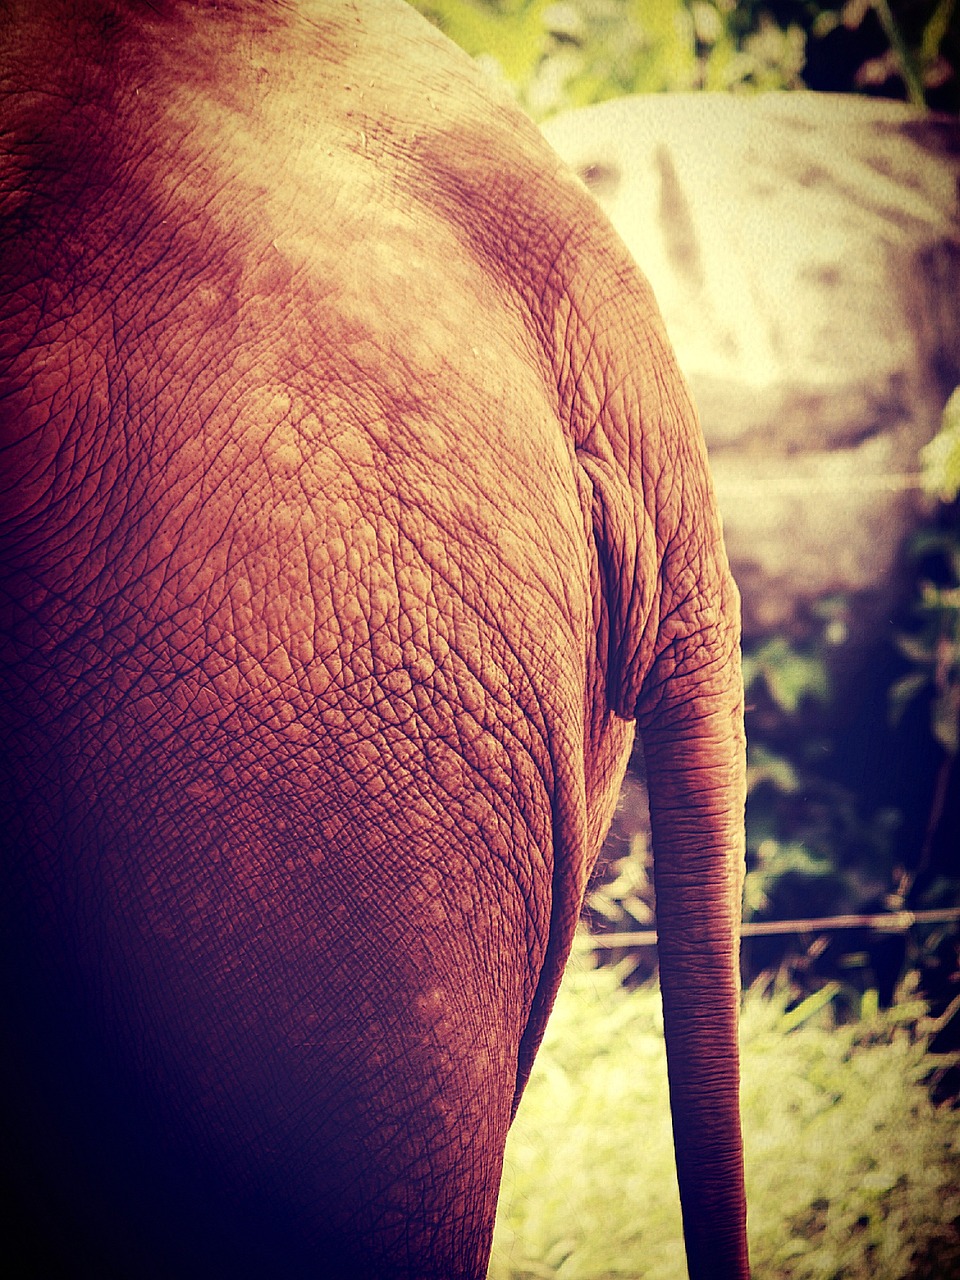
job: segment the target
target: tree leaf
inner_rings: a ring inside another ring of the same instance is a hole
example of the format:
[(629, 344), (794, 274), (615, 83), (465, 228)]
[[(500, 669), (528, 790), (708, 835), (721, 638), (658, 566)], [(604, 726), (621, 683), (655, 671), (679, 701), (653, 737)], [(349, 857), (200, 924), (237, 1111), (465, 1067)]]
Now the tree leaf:
[(928, 684), (927, 672), (919, 671), (910, 673), (896, 680), (891, 686), (888, 693), (889, 718), (892, 724), (896, 725), (901, 719), (907, 707), (921, 689)]
[(960, 387), (957, 387), (949, 398), (943, 412), (941, 427), (937, 434), (920, 452), (924, 486), (927, 492), (945, 502), (953, 501), (960, 492)]

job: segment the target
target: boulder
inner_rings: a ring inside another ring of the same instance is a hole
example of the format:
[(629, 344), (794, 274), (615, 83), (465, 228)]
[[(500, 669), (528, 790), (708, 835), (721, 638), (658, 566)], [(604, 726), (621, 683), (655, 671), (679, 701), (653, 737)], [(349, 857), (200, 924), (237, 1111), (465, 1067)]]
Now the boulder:
[(960, 378), (960, 125), (884, 100), (799, 92), (757, 95), (685, 94), (627, 98), (565, 113), (542, 126), (547, 139), (593, 192), (650, 280), (703, 420), (732, 562), (743, 592), (746, 633), (755, 637), (775, 631), (801, 635), (818, 601), (844, 595), (848, 612), (835, 621), (836, 639), (870, 643), (898, 594), (903, 542), (923, 512), (917, 453), (938, 428), (943, 405)]

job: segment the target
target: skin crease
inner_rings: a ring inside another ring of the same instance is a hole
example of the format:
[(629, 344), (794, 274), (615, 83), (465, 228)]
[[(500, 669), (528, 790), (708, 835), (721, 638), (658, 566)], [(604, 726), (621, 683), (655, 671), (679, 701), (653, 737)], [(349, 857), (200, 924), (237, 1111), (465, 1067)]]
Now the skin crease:
[(20, 1210), (36, 1276), (482, 1277), (486, 1268), (506, 1131), (533, 1061), (638, 724), (649, 770), (672, 1101), (691, 1276), (747, 1275), (737, 1093), (736, 976), (744, 779), (738, 616), (698, 428), (648, 287), (590, 199), (527, 123), (449, 43), (398, 2), (201, 5), (174, 0), (0, 3), (0, 108), (3, 739), (5, 1100)]

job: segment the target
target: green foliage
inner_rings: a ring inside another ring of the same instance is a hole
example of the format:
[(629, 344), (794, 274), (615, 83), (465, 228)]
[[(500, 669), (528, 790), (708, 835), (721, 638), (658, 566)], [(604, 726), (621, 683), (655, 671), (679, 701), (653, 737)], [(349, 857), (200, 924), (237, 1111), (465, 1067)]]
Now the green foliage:
[(748, 710), (748, 771), (746, 917), (787, 918), (856, 910), (890, 891), (897, 815), (888, 808), (864, 816), (854, 794), (832, 779), (830, 747), (823, 740), (821, 720), (808, 712), (829, 702), (830, 692), (826, 660), (830, 622), (829, 618), (819, 637), (802, 648), (779, 636), (762, 642), (744, 653), (744, 673)]
[(652, 861), (646, 832), (640, 832), (633, 837), (628, 853), (608, 866), (603, 881), (590, 888), (585, 900), (585, 906), (595, 919), (600, 918), (619, 930), (649, 929), (655, 927), (655, 915), (653, 903), (653, 891), (649, 873)]
[[(907, 989), (886, 1013), (866, 1000), (867, 1021), (841, 1026), (833, 1015), (834, 988), (791, 1008), (787, 990), (748, 993), (743, 1017), (743, 1100), (751, 1245), (755, 1275), (786, 1280), (930, 1278), (960, 1273), (960, 1132), (952, 1114), (931, 1104), (924, 1081), (938, 1062), (928, 1052), (933, 1025)], [(574, 965), (568, 973), (508, 1145), (490, 1279), (553, 1278), (560, 1280), (678, 1280), (684, 1273), (658, 992), (649, 986), (625, 992), (614, 969), (585, 971)]]
[(960, 492), (960, 386), (954, 390), (944, 409), (940, 430), (934, 438), (922, 449), (920, 454), (925, 488), (932, 495), (945, 502), (952, 502)]
[(412, 0), (416, 7), (470, 54), (481, 59), (510, 85), (522, 106), (537, 120), (563, 109), (632, 93), (703, 89), (763, 89), (800, 87), (804, 56), (805, 32), (795, 23), (782, 29), (765, 10), (746, 25), (732, 0), (567, 0), (566, 4), (540, 0)]
[(758, 684), (762, 683), (773, 702), (780, 710), (789, 714), (797, 710), (803, 698), (810, 697), (826, 703), (829, 694), (827, 669), (822, 654), (802, 651), (783, 637), (774, 637), (763, 642), (754, 650), (745, 652), (743, 662), (745, 686), (749, 694)]
[(751, 91), (802, 87), (808, 43), (828, 38), (840, 28), (853, 32), (875, 17), (889, 44), (884, 52), (867, 60), (856, 75), (857, 86), (864, 88), (900, 81), (907, 97), (921, 105), (928, 90), (938, 88), (953, 78), (952, 60), (959, 45), (956, 0), (795, 0), (791, 3), (762, 3), (754, 0), (552, 0), (410, 0), (423, 14), (509, 85), (522, 106), (537, 120), (565, 109), (627, 94), (699, 89)]
[(821, 39), (841, 25), (849, 29), (859, 28), (871, 14), (875, 15), (887, 39), (889, 47), (881, 54), (868, 60), (858, 71), (857, 86), (863, 88), (886, 84), (892, 77), (902, 81), (906, 97), (917, 106), (925, 106), (926, 90), (938, 87), (951, 77), (952, 71), (948, 58), (948, 48), (957, 7), (956, 0), (864, 0), (845, 0), (821, 8), (813, 24), (811, 34)]
[(474, 57), (481, 57), (493, 64), (511, 85), (519, 86), (530, 82), (548, 51), (550, 39), (547, 15), (552, 6), (551, 0), (420, 0), (411, 0), (414, 6), (458, 45)]
[(893, 1007), (880, 1014), (874, 994), (872, 1015), (860, 1022), (838, 1022), (833, 1012), (837, 983), (792, 1009), (785, 1007), (783, 991), (766, 1001), (754, 993), (744, 1010), (744, 1106), (753, 1251), (758, 1275), (798, 1277), (894, 1277), (949, 1273), (927, 1269), (960, 1262), (960, 1246), (954, 1225), (960, 1213), (960, 1138), (953, 1114), (933, 1107), (923, 1084), (935, 1063), (927, 1051), (933, 1028), (923, 1005), (903, 990)]
[[(889, 693), (891, 716), (896, 723), (913, 697), (924, 691), (932, 693), (931, 720), (933, 735), (948, 756), (955, 756), (960, 748), (960, 528), (955, 521), (945, 521), (943, 527), (923, 530), (913, 538), (912, 553), (916, 561), (940, 561), (940, 582), (926, 576), (921, 577), (913, 610), (915, 624), (911, 631), (897, 636), (897, 647), (913, 668), (893, 684)], [(921, 451), (924, 485), (930, 494), (949, 504), (960, 494), (960, 387), (956, 388), (946, 404), (939, 433)]]
[(932, 732), (944, 751), (952, 757), (960, 748), (960, 586), (960, 530), (947, 530), (937, 533), (929, 531), (916, 537), (913, 544), (914, 556), (925, 556), (937, 551), (949, 567), (950, 581), (946, 584), (938, 584), (925, 578), (919, 583), (919, 597), (914, 606), (915, 630), (897, 636), (897, 646), (914, 668), (896, 681), (890, 690), (891, 715), (896, 722), (908, 704), (919, 692), (928, 691), (932, 694), (931, 711)]

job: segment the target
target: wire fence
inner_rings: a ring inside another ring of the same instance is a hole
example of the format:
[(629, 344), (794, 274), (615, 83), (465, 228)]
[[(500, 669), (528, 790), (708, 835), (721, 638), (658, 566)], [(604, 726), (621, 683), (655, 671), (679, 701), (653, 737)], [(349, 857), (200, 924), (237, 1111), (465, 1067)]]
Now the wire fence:
[[(916, 926), (941, 924), (960, 921), (960, 907), (946, 909), (890, 912), (878, 914), (855, 914), (782, 921), (745, 922), (741, 927), (741, 937), (749, 937), (828, 932), (860, 928), (889, 933), (904, 932)], [(577, 944), (581, 950), (599, 950), (651, 946), (656, 945), (657, 939), (656, 929), (581, 936)]]

